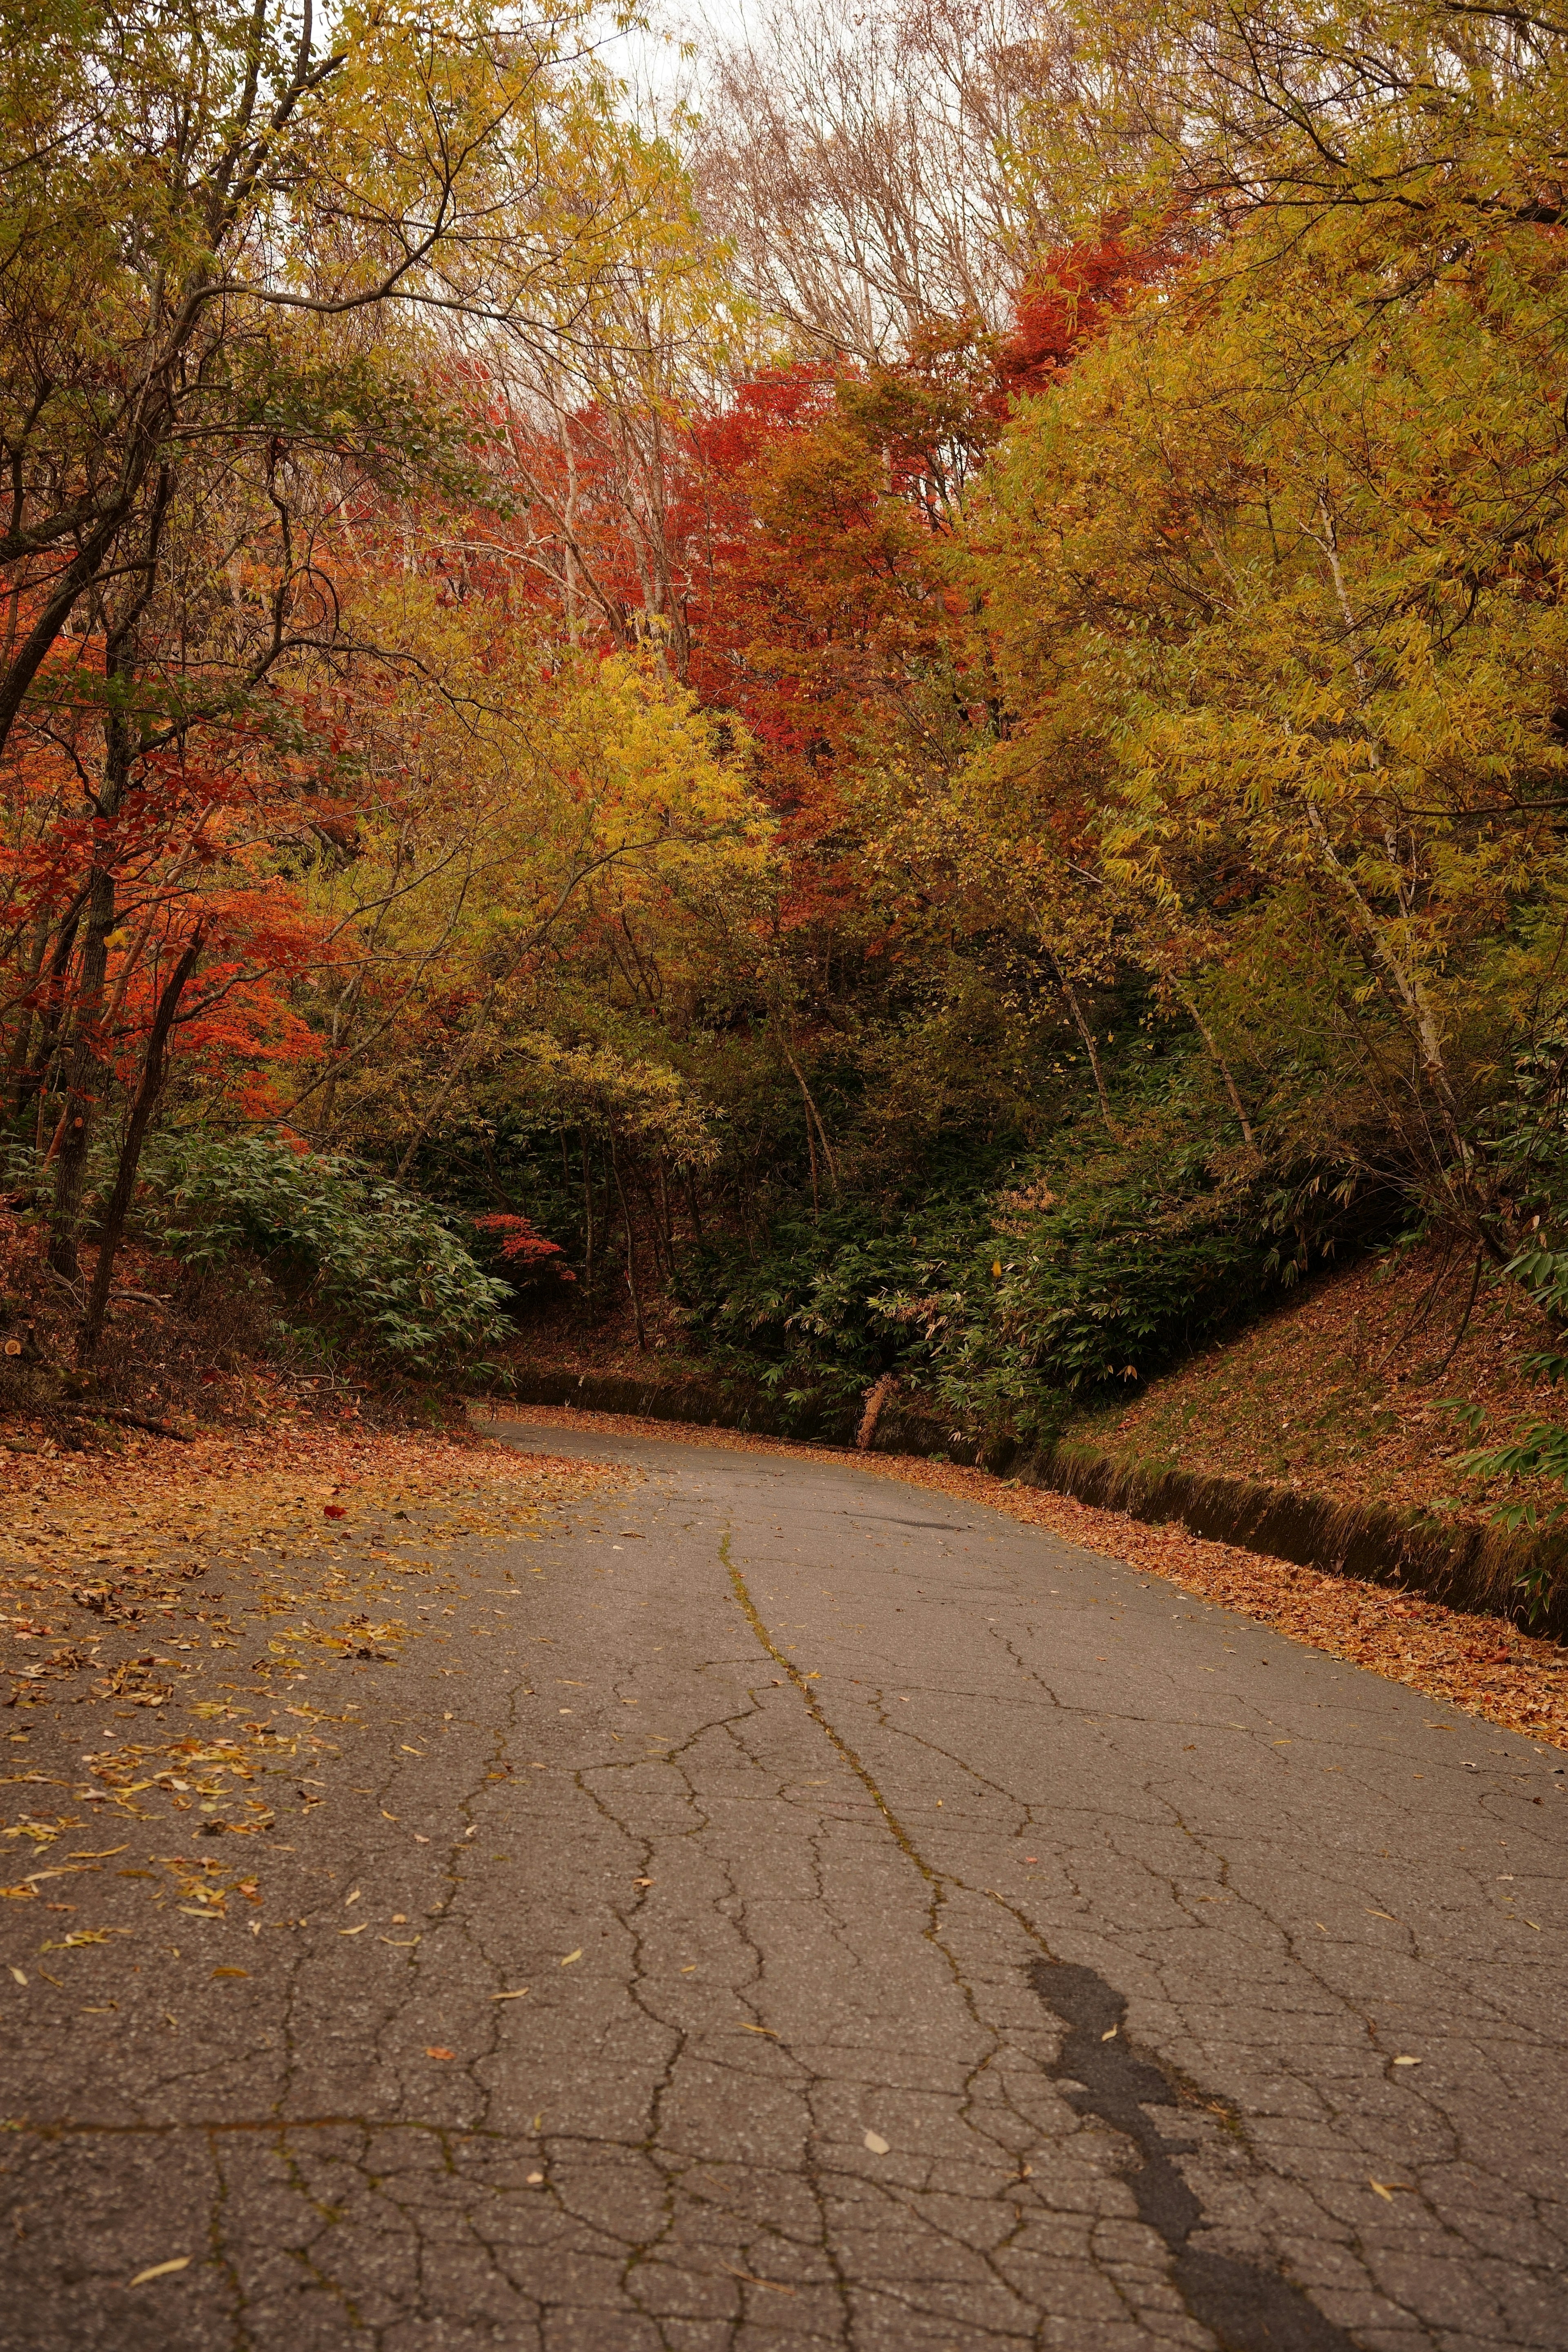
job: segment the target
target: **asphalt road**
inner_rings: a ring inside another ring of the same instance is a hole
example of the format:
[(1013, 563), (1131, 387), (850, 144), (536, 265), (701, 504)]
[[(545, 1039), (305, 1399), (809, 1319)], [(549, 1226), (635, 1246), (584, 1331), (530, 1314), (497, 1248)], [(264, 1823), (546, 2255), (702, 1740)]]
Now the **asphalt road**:
[[(1033, 1529), (855, 1466), (509, 1425), (510, 1443), (636, 1463), (647, 1474), (558, 1541), (474, 1555), (445, 1577), (451, 1640), (362, 1671), (359, 1716), (264, 1840), (262, 1923), (145, 1915), (145, 1887), (95, 1875), (93, 1916), (133, 1933), (43, 1966), (37, 1905), (0, 1906), (6, 2221), (0, 2225), (0, 2345), (33, 2352), (803, 2352), (1227, 2347), (1230, 2352), (1568, 2347), (1563, 1759)], [(30, 1708), (29, 1766), (76, 1758), (82, 1714)]]

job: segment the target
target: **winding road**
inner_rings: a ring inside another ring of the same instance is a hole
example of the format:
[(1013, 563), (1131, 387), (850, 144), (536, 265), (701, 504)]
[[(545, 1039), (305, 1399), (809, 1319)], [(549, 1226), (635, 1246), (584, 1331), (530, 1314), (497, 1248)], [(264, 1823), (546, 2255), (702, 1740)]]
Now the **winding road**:
[[(517, 1448), (604, 1456), (639, 1474), (555, 1539), (447, 1563), (444, 1606), (464, 1643), (363, 1671), (364, 1719), (269, 1836), (264, 1925), (174, 1918), (150, 1942), (135, 1880), (93, 1880), (142, 1939), (39, 2005), (37, 1906), (6, 1906), (4, 2034), (0, 2345), (13, 2352), (1138, 2352), (1155, 2344), (1255, 2352), (1499, 2352), (1568, 2347), (1568, 2096), (1563, 1759), (1027, 1527), (844, 1463), (502, 1423)], [(35, 1708), (30, 1764), (80, 1746), (81, 1717)]]

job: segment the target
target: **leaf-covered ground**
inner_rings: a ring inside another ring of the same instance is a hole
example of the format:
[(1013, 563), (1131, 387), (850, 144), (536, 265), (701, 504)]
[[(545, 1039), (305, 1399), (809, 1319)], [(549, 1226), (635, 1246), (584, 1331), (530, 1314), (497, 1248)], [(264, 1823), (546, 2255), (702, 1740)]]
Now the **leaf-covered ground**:
[[(1268, 1623), (1282, 1633), (1455, 1706), (1476, 1717), (1568, 1749), (1568, 1649), (1489, 1616), (1466, 1614), (1421, 1599), (1196, 1538), (1177, 1528), (1158, 1528), (976, 1470), (910, 1457), (866, 1454), (858, 1458), (868, 1473), (895, 1478), (995, 1509), (1172, 1581), (1186, 1591)], [(508, 1417), (548, 1426), (607, 1430), (711, 1445), (846, 1460), (844, 1452), (719, 1430), (548, 1408), (510, 1408)]]
[[(279, 1427), (184, 1443), (141, 1437), (117, 1454), (0, 1454), (0, 1687), (9, 1804), (0, 1823), (0, 1900), (37, 1906), (40, 1974), (50, 1975), (50, 1958), (123, 1932), (76, 1923), (84, 1880), (105, 1870), (142, 1882), (153, 1907), (199, 1921), (243, 1913), (260, 1927), (267, 1895), (260, 1832), (321, 1802), (315, 1759), (343, 1755), (370, 1720), (360, 1678), (395, 1664), (416, 1641), (448, 1646), (446, 1555), (540, 1537), (625, 1481), (615, 1470), (552, 1457), (527, 1459), (471, 1439)], [(80, 1707), (74, 1772), (41, 1772), (30, 1764), (29, 1709)], [(460, 1656), (437, 1671), (461, 1675)]]
[(1423, 1249), (1397, 1252), (1317, 1278), (1269, 1316), (1203, 1350), (1120, 1407), (1084, 1416), (1068, 1433), (1123, 1459), (1297, 1488), (1350, 1503), (1373, 1501), (1425, 1508), (1449, 1498), (1465, 1518), (1484, 1517), (1489, 1496), (1453, 1458), (1474, 1442), (1457, 1407), (1481, 1412), (1488, 1440), (1560, 1413), (1563, 1402), (1528, 1369), (1527, 1359), (1552, 1340), (1546, 1322), (1516, 1286), (1489, 1274), (1473, 1291), (1474, 1262)]

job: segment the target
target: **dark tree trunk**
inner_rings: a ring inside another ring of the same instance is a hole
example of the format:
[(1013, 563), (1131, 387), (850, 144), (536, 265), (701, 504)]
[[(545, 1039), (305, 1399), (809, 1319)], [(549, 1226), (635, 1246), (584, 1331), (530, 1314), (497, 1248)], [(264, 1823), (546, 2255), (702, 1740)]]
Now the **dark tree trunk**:
[(610, 1135), (610, 1152), (612, 1171), (625, 1223), (627, 1256), (626, 1270), (627, 1284), (632, 1301), (639, 1351), (647, 1348), (646, 1329), (637, 1272), (634, 1225), (625, 1188), (621, 1177), (615, 1135), (612, 1128)]
[(141, 1078), (132, 1105), (112, 1192), (104, 1217), (96, 1268), (78, 1346), (78, 1362), (87, 1361), (95, 1351), (103, 1328), (115, 1259), (133, 1194), (144, 1140), (165, 1076), (167, 1043), (181, 998), (197, 962), (204, 940), (199, 926), (159, 995), (149, 1036)]

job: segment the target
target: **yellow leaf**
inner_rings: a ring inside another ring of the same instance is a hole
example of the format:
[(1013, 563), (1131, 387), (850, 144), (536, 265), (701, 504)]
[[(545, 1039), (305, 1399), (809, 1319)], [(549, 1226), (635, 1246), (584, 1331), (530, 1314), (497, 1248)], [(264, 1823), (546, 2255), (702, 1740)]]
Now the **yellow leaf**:
[(1119, 2025), (1113, 2025), (1108, 2032), (1102, 2034), (1100, 2038), (1102, 2042), (1107, 2042), (1116, 2037), (1119, 2031)]
[(128, 1845), (123, 1844), (111, 1849), (77, 1852), (69, 1854), (68, 1859), (73, 1861), (106, 1858), (120, 1854), (128, 1850)]
[(169, 2274), (183, 2272), (190, 2263), (192, 2257), (184, 2255), (150, 2267), (141, 2272), (129, 2284), (132, 2288)]
[(510, 2000), (525, 1997), (529, 1990), (527, 1987), (513, 1990), (502, 1991), (491, 1995), (493, 2000)]
[(583, 1948), (579, 1948), (563, 1958), (559, 1964), (563, 1967), (568, 1966), (580, 1959), (583, 1956)]
[(353, 1937), (365, 1931), (368, 1922), (363, 1922), (346, 1929), (339, 1931), (341, 1936), (347, 1937)]
[(864, 2135), (864, 2145), (872, 2154), (882, 2155), (889, 2152), (890, 2145), (887, 2139), (872, 2129), (868, 2129)]

